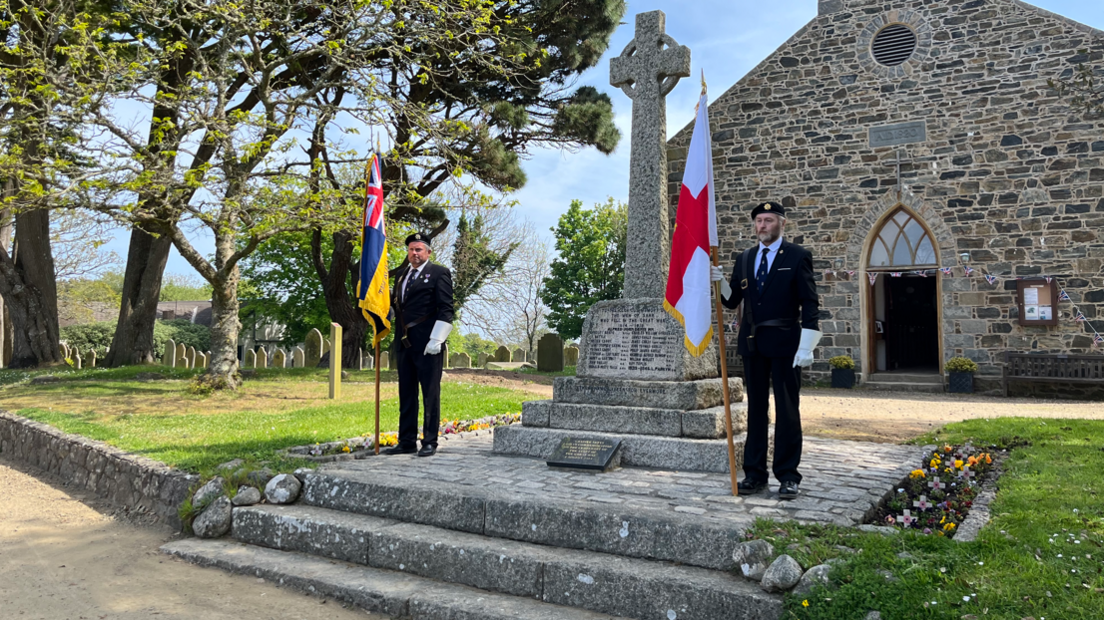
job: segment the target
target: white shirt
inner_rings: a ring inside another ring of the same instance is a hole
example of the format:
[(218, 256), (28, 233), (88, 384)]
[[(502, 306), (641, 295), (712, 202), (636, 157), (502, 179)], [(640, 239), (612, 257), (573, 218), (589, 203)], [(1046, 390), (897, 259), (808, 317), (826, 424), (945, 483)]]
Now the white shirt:
[(783, 238), (779, 237), (777, 240), (768, 246), (766, 246), (760, 243), (759, 252), (756, 257), (755, 267), (753, 273), (757, 276), (762, 257), (764, 251), (768, 251), (767, 258), (767, 270), (769, 274), (773, 266), (773, 263), (778, 254)]

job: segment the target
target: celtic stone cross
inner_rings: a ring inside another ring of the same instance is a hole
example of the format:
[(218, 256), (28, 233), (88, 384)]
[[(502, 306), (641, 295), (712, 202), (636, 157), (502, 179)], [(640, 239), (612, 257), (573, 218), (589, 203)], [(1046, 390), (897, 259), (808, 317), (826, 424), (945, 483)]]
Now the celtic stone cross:
[(665, 33), (665, 15), (661, 10), (637, 14), (635, 37), (625, 48), (620, 56), (611, 59), (611, 85), (621, 88), (633, 102), (630, 166), (626, 269), (623, 299), (664, 298), (668, 270), (670, 243), (667, 192), (666, 119), (665, 98), (681, 78), (690, 76), (690, 50)]

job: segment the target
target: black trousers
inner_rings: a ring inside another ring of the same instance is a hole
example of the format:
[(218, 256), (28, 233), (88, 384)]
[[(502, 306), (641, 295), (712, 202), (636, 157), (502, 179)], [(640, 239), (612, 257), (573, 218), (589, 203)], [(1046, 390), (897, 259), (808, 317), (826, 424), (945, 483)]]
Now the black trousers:
[(401, 447), (413, 447), (417, 445), (419, 406), (419, 386), (424, 402), (424, 417), (422, 446), (437, 446), (440, 421), (440, 387), (443, 370), (443, 352), (436, 355), (424, 355), (427, 342), (411, 341), (413, 346), (406, 348), (400, 343), (397, 348), (400, 413), (398, 442)]
[(775, 402), (775, 440), (772, 470), (776, 479), (781, 482), (790, 481), (800, 483), (802, 476), (798, 471), (802, 450), (802, 435), (799, 408), (799, 397), (801, 369), (793, 367), (794, 356), (780, 358), (752, 354), (743, 356), (745, 387), (748, 399), (748, 435), (745, 447), (743, 468), (748, 481), (767, 482), (769, 388), (773, 379)]

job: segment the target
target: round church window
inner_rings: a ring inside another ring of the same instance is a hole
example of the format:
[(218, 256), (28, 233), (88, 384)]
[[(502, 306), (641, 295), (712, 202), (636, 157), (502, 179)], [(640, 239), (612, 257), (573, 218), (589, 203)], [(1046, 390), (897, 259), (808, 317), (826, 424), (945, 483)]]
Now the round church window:
[(897, 23), (888, 26), (879, 31), (874, 37), (871, 45), (873, 57), (879, 64), (892, 67), (903, 64), (910, 58), (917, 48), (918, 40), (915, 31), (903, 24)]

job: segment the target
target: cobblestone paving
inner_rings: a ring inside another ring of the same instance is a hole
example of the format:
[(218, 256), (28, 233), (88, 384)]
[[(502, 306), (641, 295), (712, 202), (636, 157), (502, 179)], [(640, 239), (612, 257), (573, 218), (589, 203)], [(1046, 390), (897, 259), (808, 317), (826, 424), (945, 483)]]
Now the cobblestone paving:
[(725, 524), (746, 525), (759, 516), (810, 522), (830, 522), (847, 526), (860, 525), (865, 515), (919, 463), (923, 447), (805, 438), (802, 467), (801, 497), (791, 501), (778, 500), (776, 482), (772, 480), (770, 494), (732, 497), (728, 474), (624, 468), (607, 473), (592, 473), (549, 468), (542, 460), (492, 454), (490, 431), (442, 441), (436, 457), (420, 458), (410, 455), (372, 457), (355, 461), (345, 461), (324, 466), (323, 471), (331, 475), (399, 484), (408, 479), (415, 486), (437, 481), (463, 495), (494, 496), (597, 507), (604, 505), (616, 510), (671, 511)]

